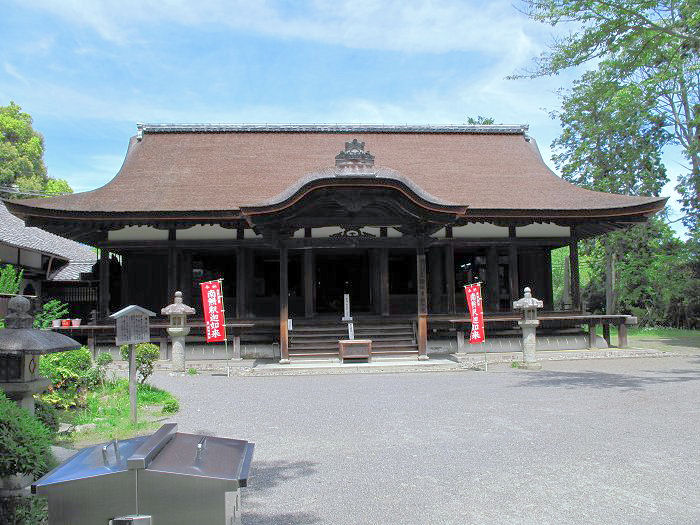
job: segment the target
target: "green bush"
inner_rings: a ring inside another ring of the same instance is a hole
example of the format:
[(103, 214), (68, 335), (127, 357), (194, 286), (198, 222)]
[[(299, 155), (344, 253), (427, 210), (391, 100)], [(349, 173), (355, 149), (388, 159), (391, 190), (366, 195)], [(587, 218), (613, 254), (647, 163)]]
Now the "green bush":
[[(160, 356), (160, 350), (157, 345), (150, 343), (141, 343), (136, 345), (136, 354), (135, 358), (137, 371), (140, 378), (140, 382), (142, 385), (153, 372), (155, 365)], [(122, 345), (120, 349), (121, 358), (128, 362), (129, 358), (129, 345)]]
[(18, 496), (0, 499), (0, 523), (7, 525), (44, 525), (48, 523), (48, 503), (45, 498), (35, 497)]
[(39, 364), (39, 373), (51, 381), (48, 393), (41, 396), (41, 400), (64, 409), (76, 406), (84, 406), (86, 392), (87, 388), (97, 386), (99, 382), (93, 369), (90, 351), (83, 347), (76, 350), (51, 354), (42, 357)]
[(59, 420), (58, 413), (54, 406), (41, 400), (36, 400), (35, 405), (35, 417), (50, 430), (55, 434), (59, 428)]
[(38, 419), (9, 399), (0, 390), (0, 451), (0, 477), (15, 475), (30, 475), (36, 478), (48, 472), (54, 463), (50, 449), (52, 442), (52, 433)]
[(67, 304), (56, 299), (52, 299), (42, 305), (42, 310), (35, 316), (34, 325), (35, 328), (45, 329), (51, 327), (53, 320), (66, 318), (69, 312)]
[(0, 270), (0, 293), (7, 294), (17, 294), (23, 279), (23, 270), (19, 270), (14, 266), (10, 264), (5, 264)]
[(113, 362), (113, 358), (111, 354), (108, 352), (100, 352), (97, 356), (96, 362), (97, 366), (103, 367), (107, 366)]
[(174, 399), (170, 399), (165, 402), (162, 409), (163, 413), (175, 413), (179, 411), (180, 409), (179, 403), (176, 399), (172, 398)]

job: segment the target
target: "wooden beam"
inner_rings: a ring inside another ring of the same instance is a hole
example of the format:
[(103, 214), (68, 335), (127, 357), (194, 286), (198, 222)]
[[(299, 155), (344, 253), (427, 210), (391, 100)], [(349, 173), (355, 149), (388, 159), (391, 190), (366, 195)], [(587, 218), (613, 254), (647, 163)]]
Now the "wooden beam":
[(543, 247), (543, 263), (545, 275), (544, 290), (543, 300), (545, 309), (553, 310), (553, 296), (552, 273), (551, 252), (551, 248), (547, 247)]
[(451, 243), (444, 247), (445, 253), (444, 252), (445, 273), (447, 302), (447, 313), (456, 313), (455, 294), (456, 285), (455, 280), (455, 270), (454, 251), (454, 247)]
[(308, 249), (304, 251), (303, 267), (304, 275), (304, 293), (305, 315), (306, 318), (314, 317), (315, 313), (315, 282), (314, 253), (312, 249)]
[(380, 248), (379, 253), (379, 263), (380, 285), (380, 312), (382, 316), (386, 316), (390, 315), (389, 282), (389, 253), (388, 248)]
[(129, 295), (128, 274), (128, 255), (121, 255), (121, 272), (120, 295), (120, 303), (121, 307), (127, 306), (129, 304), (128, 299)]
[(281, 356), (280, 363), (285, 364), (289, 363), (288, 334), (288, 249), (286, 245), (282, 244), (279, 250), (280, 258), (280, 264), (279, 268), (280, 272), (280, 323), (279, 327), (280, 331), (280, 352)]
[(177, 257), (178, 253), (175, 248), (168, 248), (167, 275), (167, 284), (168, 288), (166, 301), (172, 301), (178, 284), (177, 273)]

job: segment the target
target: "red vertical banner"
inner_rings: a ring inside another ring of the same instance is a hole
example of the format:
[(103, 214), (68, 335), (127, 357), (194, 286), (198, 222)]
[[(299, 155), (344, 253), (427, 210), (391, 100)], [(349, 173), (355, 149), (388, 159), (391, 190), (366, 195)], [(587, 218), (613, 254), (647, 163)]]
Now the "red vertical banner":
[(471, 318), (471, 332), (469, 340), (469, 344), (474, 344), (483, 343), (485, 340), (485, 335), (483, 309), (481, 291), (481, 285), (477, 283), (477, 284), (465, 286), (465, 290), (466, 300), (468, 305)]
[(222, 342), (226, 340), (226, 332), (223, 299), (221, 288), (221, 281), (216, 280), (200, 283), (201, 292), (206, 331), (206, 342)]

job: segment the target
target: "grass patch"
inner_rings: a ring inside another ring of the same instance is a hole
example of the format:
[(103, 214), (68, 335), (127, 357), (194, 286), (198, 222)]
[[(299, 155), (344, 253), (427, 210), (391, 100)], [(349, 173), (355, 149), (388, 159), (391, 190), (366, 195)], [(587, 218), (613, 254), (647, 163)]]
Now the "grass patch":
[[(700, 330), (693, 330), (664, 327), (650, 327), (628, 326), (628, 337), (652, 338), (667, 339), (689, 339), (700, 338)], [(618, 331), (617, 326), (611, 325), (610, 329), (611, 335), (617, 336)], [(603, 330), (601, 325), (597, 325), (596, 334), (602, 336)]]
[(158, 421), (179, 410), (179, 403), (173, 395), (166, 391), (152, 386), (148, 384), (138, 385), (137, 391), (138, 423), (134, 425), (130, 421), (130, 407), (128, 387), (128, 381), (124, 379), (119, 379), (96, 389), (87, 395), (87, 405), (84, 409), (65, 411), (60, 415), (63, 421), (76, 425), (95, 424), (96, 428), (92, 430), (73, 434), (73, 440), (82, 443), (89, 442), (93, 443), (113, 439), (122, 439), (149, 432), (157, 425)]

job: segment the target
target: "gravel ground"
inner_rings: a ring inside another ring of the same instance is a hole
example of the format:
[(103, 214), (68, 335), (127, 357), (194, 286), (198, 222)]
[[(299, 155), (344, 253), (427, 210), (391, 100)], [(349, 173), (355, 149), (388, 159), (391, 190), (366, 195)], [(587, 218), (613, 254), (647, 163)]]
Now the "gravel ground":
[(258, 377), (178, 376), (158, 373), (152, 381), (179, 396), (182, 409), (175, 419), (181, 431), (206, 433), (255, 441), (256, 449), (249, 486), (243, 493), (244, 524), (319, 524), (610, 523), (700, 523), (700, 354), (681, 357), (549, 362), (538, 372), (493, 366), (487, 373), (475, 371), (424, 373)]

